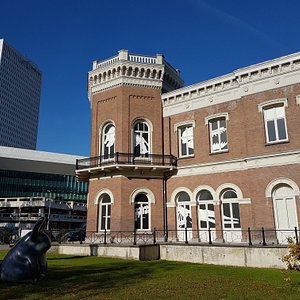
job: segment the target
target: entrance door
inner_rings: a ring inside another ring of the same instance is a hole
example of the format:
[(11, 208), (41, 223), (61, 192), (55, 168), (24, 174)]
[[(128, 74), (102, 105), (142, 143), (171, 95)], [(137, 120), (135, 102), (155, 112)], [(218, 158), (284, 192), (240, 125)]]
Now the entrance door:
[(278, 242), (282, 244), (287, 243), (289, 237), (294, 237), (294, 228), (298, 226), (297, 216), (296, 211), (296, 204), (295, 199), (294, 192), (292, 188), (288, 186), (282, 186), (274, 191), (273, 196), (274, 209), (277, 238)]

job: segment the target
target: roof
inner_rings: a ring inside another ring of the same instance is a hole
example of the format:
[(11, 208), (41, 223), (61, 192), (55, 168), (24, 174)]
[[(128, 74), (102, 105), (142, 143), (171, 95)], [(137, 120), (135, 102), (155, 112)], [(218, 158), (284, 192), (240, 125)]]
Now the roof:
[(85, 158), (81, 156), (65, 154), (25, 149), (8, 147), (0, 146), (0, 170), (10, 170), (30, 172), (41, 173), (57, 174), (70, 175), (75, 175), (76, 159), (80, 159)]

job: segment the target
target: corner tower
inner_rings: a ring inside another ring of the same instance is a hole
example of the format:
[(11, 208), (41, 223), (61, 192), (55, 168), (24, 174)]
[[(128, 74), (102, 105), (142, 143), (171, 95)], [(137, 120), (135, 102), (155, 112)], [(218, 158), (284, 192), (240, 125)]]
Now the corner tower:
[(77, 170), (77, 175), (80, 180), (89, 180), (89, 198), (87, 230), (95, 232), (136, 230), (141, 231), (152, 231), (154, 227), (163, 228), (164, 222), (164, 181), (176, 168), (176, 158), (164, 151), (162, 107), (161, 93), (166, 92), (182, 87), (183, 83), (177, 70), (167, 63), (162, 55), (148, 56), (129, 54), (127, 50), (121, 50), (116, 56), (100, 62), (94, 61), (92, 70), (88, 75), (88, 93), (92, 111), (91, 154), (90, 158), (78, 161)]

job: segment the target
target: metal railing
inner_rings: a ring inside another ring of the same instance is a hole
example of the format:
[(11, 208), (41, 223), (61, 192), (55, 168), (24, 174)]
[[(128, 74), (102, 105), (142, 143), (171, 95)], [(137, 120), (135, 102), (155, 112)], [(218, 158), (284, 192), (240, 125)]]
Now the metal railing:
[(195, 244), (212, 245), (230, 245), (235, 246), (239, 245), (248, 246), (267, 246), (286, 245), (291, 238), (297, 243), (299, 243), (299, 230), (296, 226), (294, 230), (286, 230), (264, 229), (263, 227), (259, 229), (235, 230), (215, 230), (214, 228), (210, 228), (207, 230), (191, 230), (187, 228), (180, 230), (168, 230), (167, 232), (154, 228), (153, 231), (112, 231), (106, 230), (99, 232), (89, 231), (88, 230), (80, 243), (112, 245), (137, 245), (163, 243)]
[(113, 165), (127, 165), (162, 166), (173, 167), (177, 166), (177, 158), (172, 155), (148, 154), (137, 155), (133, 153), (126, 153), (116, 152), (109, 155), (104, 155), (82, 159), (76, 160), (76, 170), (80, 170), (84, 169), (91, 168), (103, 167)]
[(295, 227), (294, 230), (286, 230), (264, 229), (263, 227), (259, 229), (235, 230), (216, 230), (212, 227), (207, 230), (191, 230), (187, 228), (180, 230), (168, 230), (167, 232), (154, 228), (153, 231), (113, 231), (105, 230), (100, 232), (80, 230), (53, 230), (47, 232), (52, 242), (65, 243), (96, 244), (111, 245), (133, 245), (162, 244), (166, 243), (175, 244), (210, 245), (243, 246), (270, 246), (287, 245), (291, 238), (295, 243), (299, 243), (299, 228)]

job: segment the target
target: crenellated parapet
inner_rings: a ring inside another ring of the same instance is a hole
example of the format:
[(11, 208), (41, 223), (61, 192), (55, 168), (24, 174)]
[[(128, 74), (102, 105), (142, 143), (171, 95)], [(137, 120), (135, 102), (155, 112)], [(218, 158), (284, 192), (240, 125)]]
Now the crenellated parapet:
[(88, 74), (88, 88), (89, 100), (92, 94), (100, 92), (120, 86), (135, 86), (148, 88), (161, 89), (165, 92), (170, 91), (183, 86), (183, 82), (180, 78), (180, 73), (164, 60), (163, 55), (159, 54), (155, 56), (149, 56), (133, 54), (129, 54), (127, 50), (120, 50), (117, 55), (103, 61), (93, 61), (93, 69)]

